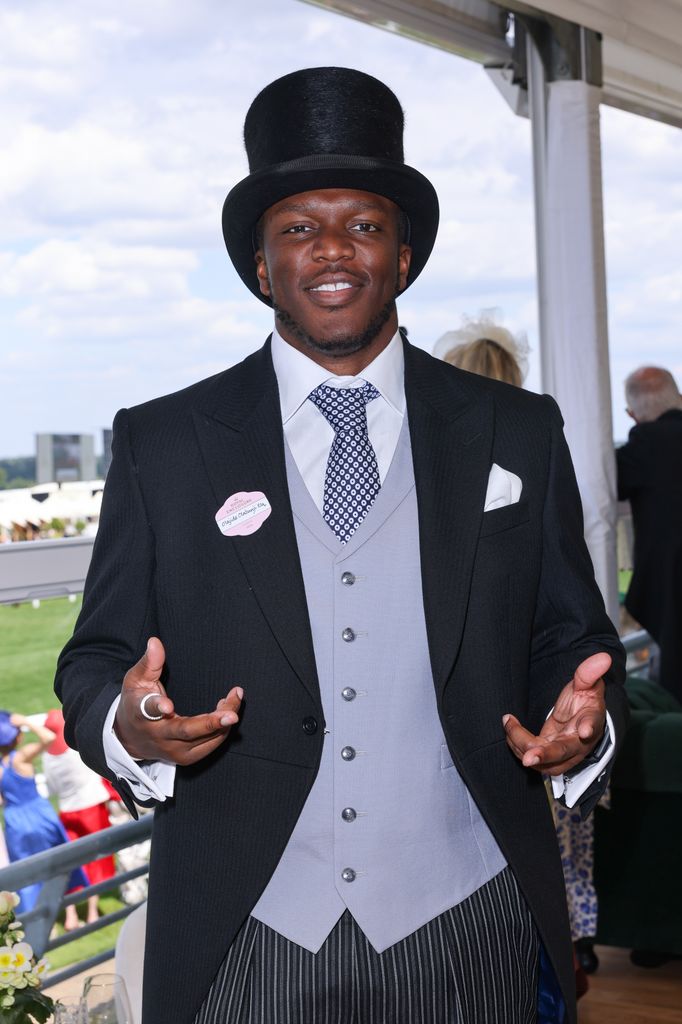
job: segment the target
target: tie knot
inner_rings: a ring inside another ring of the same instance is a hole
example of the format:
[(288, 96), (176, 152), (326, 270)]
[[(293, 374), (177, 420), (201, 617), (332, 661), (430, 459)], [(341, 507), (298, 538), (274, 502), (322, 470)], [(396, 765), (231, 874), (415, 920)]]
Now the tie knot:
[(329, 422), (336, 434), (345, 434), (355, 432), (367, 434), (366, 404), (379, 396), (379, 391), (366, 381), (361, 387), (350, 388), (336, 388), (322, 384), (309, 395), (309, 400), (315, 404)]

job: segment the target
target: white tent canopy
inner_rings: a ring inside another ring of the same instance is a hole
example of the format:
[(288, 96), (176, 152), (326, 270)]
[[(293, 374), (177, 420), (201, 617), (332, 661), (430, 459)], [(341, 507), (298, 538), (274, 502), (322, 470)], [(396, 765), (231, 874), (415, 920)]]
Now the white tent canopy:
[(603, 89), (602, 102), (682, 126), (682, 0), (641, 0), (637, 2), (622, 0), (544, 0), (531, 4), (511, 0), (501, 5), (485, 0), (304, 0), (311, 3), (450, 51), (484, 64), (504, 62), (509, 56), (509, 48), (505, 40), (505, 11), (533, 16), (550, 15), (602, 34)]
[(30, 524), (36, 526), (58, 519), (74, 522), (99, 517), (104, 483), (102, 480), (70, 482), (61, 485), (54, 483), (39, 484), (28, 488), (0, 490), (0, 526), (10, 530), (14, 525), (24, 527)]

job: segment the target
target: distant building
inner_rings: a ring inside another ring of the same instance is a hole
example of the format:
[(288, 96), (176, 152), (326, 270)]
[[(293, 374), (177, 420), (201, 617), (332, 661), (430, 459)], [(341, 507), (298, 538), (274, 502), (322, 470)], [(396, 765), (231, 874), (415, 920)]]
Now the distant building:
[(61, 483), (69, 481), (92, 480), (97, 477), (93, 434), (36, 434), (36, 483), (54, 482)]
[(106, 478), (112, 458), (112, 438), (113, 430), (110, 428), (103, 428), (102, 432), (103, 446), (103, 454), (101, 471), (100, 475), (104, 478)]

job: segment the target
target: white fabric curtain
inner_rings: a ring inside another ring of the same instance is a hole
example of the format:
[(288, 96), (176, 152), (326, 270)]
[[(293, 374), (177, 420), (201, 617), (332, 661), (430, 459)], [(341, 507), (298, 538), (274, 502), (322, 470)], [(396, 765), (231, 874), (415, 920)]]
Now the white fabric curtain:
[(600, 90), (581, 81), (560, 81), (547, 84), (542, 184), (537, 200), (545, 204), (537, 223), (544, 237), (539, 240), (538, 251), (541, 264), (538, 269), (542, 327), (541, 354), (543, 389), (555, 397), (561, 408), (583, 503), (586, 539), (609, 614), (618, 625), (618, 592), (616, 546), (616, 491), (609, 366), (599, 120)]

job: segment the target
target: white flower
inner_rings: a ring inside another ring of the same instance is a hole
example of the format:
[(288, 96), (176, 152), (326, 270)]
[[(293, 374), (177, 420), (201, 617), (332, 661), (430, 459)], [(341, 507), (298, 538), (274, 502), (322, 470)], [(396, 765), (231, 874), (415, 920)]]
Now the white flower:
[(5, 972), (10, 972), (13, 968), (13, 949), (9, 946), (2, 946), (0, 949), (0, 978)]
[(46, 972), (49, 966), (49, 963), (46, 958), (41, 958), (35, 965), (33, 969), (34, 974), (39, 978)]
[(23, 973), (31, 970), (33, 958), (33, 950), (30, 944), (23, 942), (18, 942), (11, 947), (12, 957), (12, 966), (15, 971)]
[(13, 892), (2, 890), (4, 891), (0, 891), (0, 916), (8, 916), (19, 903), (19, 898), (17, 894)]

